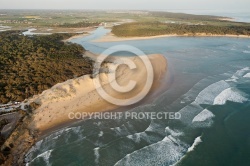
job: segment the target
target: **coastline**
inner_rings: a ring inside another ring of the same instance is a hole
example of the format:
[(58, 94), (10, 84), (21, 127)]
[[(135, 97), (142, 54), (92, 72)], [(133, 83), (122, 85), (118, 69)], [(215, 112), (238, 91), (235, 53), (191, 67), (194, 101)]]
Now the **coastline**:
[[(171, 79), (166, 58), (159, 54), (154, 54), (150, 55), (147, 55), (152, 64), (154, 76), (153, 84), (148, 94), (140, 101), (132, 105), (122, 107), (111, 104), (106, 101), (99, 96), (98, 95), (92, 82), (93, 81), (89, 74), (57, 84), (50, 89), (46, 90), (41, 94), (35, 96), (27, 101), (31, 103), (35, 101), (42, 101), (41, 106), (34, 110), (32, 114), (29, 114), (15, 130), (13, 135), (5, 142), (5, 147), (9, 147), (12, 142), (14, 146), (12, 149), (11, 153), (5, 163), (6, 164), (11, 164), (22, 165), (26, 163), (25, 158), (28, 152), (36, 142), (53, 133), (63, 128), (68, 127), (88, 119), (88, 118), (70, 120), (68, 117), (68, 112), (97, 112), (126, 111), (141, 105), (153, 102), (157, 96), (159, 96), (167, 90), (171, 84)], [(136, 64), (138, 70), (131, 70), (123, 64), (121, 68), (117, 69), (118, 75), (117, 81), (121, 86), (125, 86), (132, 78), (137, 78), (137, 84), (135, 89), (125, 95), (121, 95), (113, 92), (111, 94), (121, 99), (135, 95), (144, 88), (145, 79), (143, 79), (146, 73), (146, 67), (141, 65), (143, 64), (138, 57), (130, 57), (132, 61)], [(106, 74), (101, 72), (101, 78), (106, 79)], [(110, 87), (101, 83), (104, 87), (105, 90), (109, 90)], [(95, 59), (94, 54), (90, 52), (86, 56), (91, 55)], [(114, 62), (109, 62), (111, 66)], [(110, 59), (118, 59), (113, 57)]]
[(225, 37), (242, 38), (250, 38), (250, 36), (244, 35), (220, 35), (206, 34), (202, 33), (193, 35), (194, 34), (188, 34), (180, 35), (174, 34), (160, 35), (154, 36), (136, 37), (118, 37), (116, 36), (112, 33), (108, 33), (108, 34), (96, 40), (91, 41), (94, 42), (117, 42), (122, 41), (137, 40), (141, 40), (154, 39), (158, 38), (173, 37)]
[(89, 28), (68, 28), (72, 30), (71, 31), (67, 31), (67, 33), (73, 33), (77, 34), (67, 39), (61, 41), (66, 42), (71, 42), (72, 39), (75, 39), (85, 37), (91, 34), (96, 28), (92, 27), (87, 27)]
[[(171, 85), (173, 81), (173, 76), (169, 68), (168, 69), (168, 64), (167, 59), (160, 55), (160, 57), (159, 62), (160, 60), (163, 65), (164, 63), (164, 67), (160, 72), (154, 70), (154, 75), (156, 73), (155, 72), (159, 72), (157, 78), (149, 92), (141, 101), (132, 105), (120, 107), (115, 107), (107, 110), (99, 111), (102, 112), (121, 112), (129, 110), (134, 108), (138, 106), (152, 103), (155, 99), (168, 90)], [(66, 121), (58, 125), (52, 127), (41, 132), (40, 133), (37, 139), (37, 141), (39, 141), (53, 133), (60, 130), (82, 122), (88, 119), (88, 116), (84, 119), (77, 120), (75, 119), (70, 121)], [(97, 58), (99, 56), (89, 51), (85, 51), (84, 55), (82, 56), (87, 57), (88, 57), (95, 61)], [(149, 56), (153, 56), (151, 55), (146, 55)]]
[(85, 32), (87, 33), (83, 33), (75, 35), (67, 39), (61, 41), (65, 42), (69, 42), (73, 39), (75, 39), (87, 36), (89, 35), (89, 32)]
[[(63, 83), (60, 83), (48, 90), (30, 100), (30, 102), (36, 101), (42, 105), (33, 113), (33, 120), (32, 125), (35, 129), (40, 131), (41, 136), (56, 128), (61, 128), (65, 124), (69, 124), (77, 120), (70, 120), (68, 116), (69, 112), (103, 112), (115, 110), (120, 108), (120, 107), (109, 103), (100, 97), (95, 88), (92, 80), (89, 75), (86, 75), (81, 77), (74, 79), (69, 80)], [(145, 66), (143, 66), (138, 57), (134, 57), (130, 59), (132, 59), (139, 68), (136, 72), (132, 72), (127, 68), (122, 67), (118, 72), (118, 82), (125, 85), (127, 82), (133, 78), (136, 78), (137, 86), (135, 90), (123, 96), (114, 91), (112, 91), (107, 83), (107, 74), (101, 72), (100, 76), (105, 80), (103, 85), (107, 90), (111, 91), (111, 94), (118, 98), (129, 98), (134, 95), (138, 93), (144, 86), (145, 80), (139, 77), (146, 74)], [(154, 71), (154, 80), (153, 85), (150, 91), (153, 92), (160, 88), (161, 80), (165, 75), (167, 71), (167, 61), (163, 56), (158, 54), (148, 56), (152, 64)]]
[(235, 18), (227, 17), (223, 17), (218, 20), (227, 21), (236, 22), (236, 19)]

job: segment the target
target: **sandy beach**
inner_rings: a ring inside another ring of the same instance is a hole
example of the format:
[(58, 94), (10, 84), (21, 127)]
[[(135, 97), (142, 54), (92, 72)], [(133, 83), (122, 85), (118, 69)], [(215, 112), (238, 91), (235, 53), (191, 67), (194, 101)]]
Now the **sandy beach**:
[(57, 33), (61, 33), (57, 31), (60, 31), (58, 30), (65, 31), (67, 33), (73, 33), (77, 34), (65, 40), (62, 41), (65, 42), (69, 42), (73, 39), (80, 38), (90, 35), (90, 33), (91, 33), (97, 28), (93, 27), (88, 27), (86, 28), (70, 28), (66, 29), (68, 28), (62, 29), (56, 29), (56, 31), (54, 30), (53, 32), (53, 30), (49, 32)]
[(64, 42), (70, 42), (72, 39), (81, 38), (89, 35), (89, 32), (85, 32), (87, 33), (83, 33), (76, 35), (75, 35), (65, 40), (62, 41)]
[[(76, 113), (77, 112), (100, 112), (113, 110), (119, 107), (110, 103), (105, 100), (100, 96), (96, 90), (93, 81), (89, 74), (81, 77), (69, 80), (63, 83), (60, 83), (54, 86), (50, 89), (45, 91), (41, 94), (32, 98), (29, 102), (36, 102), (42, 105), (37, 109), (35, 111), (33, 115), (33, 127), (41, 132), (46, 131), (56, 126), (62, 125), (68, 122), (72, 122), (75, 120), (70, 120), (68, 116), (70, 112)], [(146, 80), (146, 76), (147, 74), (145, 66), (139, 57), (129, 57), (136, 65), (136, 70), (130, 70), (126, 65), (122, 65), (116, 70), (117, 81), (121, 86), (125, 86), (131, 80), (137, 81), (136, 87), (131, 91), (127, 93), (121, 93), (114, 91), (108, 82), (108, 73), (100, 73), (101, 83), (102, 87), (111, 95), (116, 98), (123, 99), (128, 99), (134, 96), (143, 90)], [(157, 91), (157, 89), (161, 89), (161, 80), (167, 72), (167, 61), (163, 56), (158, 54), (148, 56), (150, 61), (151, 61), (154, 73), (153, 85), (150, 91)], [(107, 63), (112, 67), (113, 63)], [(114, 59), (117, 60), (118, 56)]]
[(236, 19), (234, 18), (227, 17), (223, 17), (218, 20), (227, 21), (235, 22)]
[(194, 34), (188, 34), (180, 35), (174, 34), (160, 35), (156, 36), (138, 37), (118, 37), (116, 36), (112, 33), (108, 33), (108, 34), (96, 40), (93, 40), (93, 42), (116, 42), (121, 41), (138, 40), (143, 40), (159, 38), (170, 37), (225, 37), (242, 38), (250, 38), (250, 36), (244, 35), (219, 35), (209, 34), (201, 33), (193, 35)]
[(73, 39), (84, 37), (89, 35), (89, 33), (85, 33), (81, 34), (75, 35), (65, 40), (62, 41), (66, 42), (69, 42)]

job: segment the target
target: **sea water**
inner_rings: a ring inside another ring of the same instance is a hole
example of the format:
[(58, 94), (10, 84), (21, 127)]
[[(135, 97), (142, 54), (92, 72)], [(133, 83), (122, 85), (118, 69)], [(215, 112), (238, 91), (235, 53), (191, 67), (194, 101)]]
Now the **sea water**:
[(148, 40), (96, 43), (91, 41), (109, 32), (106, 28), (99, 28), (90, 36), (71, 40), (82, 45), (87, 49), (96, 53), (100, 53), (104, 50), (114, 45), (125, 44), (135, 46), (148, 54), (159, 53), (164, 55), (168, 61), (168, 68), (171, 72), (172, 82), (170, 88), (150, 104), (140, 106), (126, 111), (135, 112), (179, 112), (183, 116), (177, 120), (157, 120), (143, 119), (137, 120), (133, 119), (87, 120), (62, 129), (55, 132), (38, 142), (29, 152), (26, 157), (27, 165), (81, 165), (88, 166), (101, 165), (105, 166), (118, 165), (143, 165), (147, 166), (156, 165), (224, 165), (249, 165), (250, 147), (250, 127), (249, 123), (250, 109), (250, 39), (240, 38), (212, 37), (173, 37), (152, 39)]

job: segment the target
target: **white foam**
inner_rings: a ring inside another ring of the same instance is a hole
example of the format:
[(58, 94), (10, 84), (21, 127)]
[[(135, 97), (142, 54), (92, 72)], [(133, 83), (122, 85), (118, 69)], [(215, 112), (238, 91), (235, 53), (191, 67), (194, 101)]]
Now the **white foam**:
[(243, 74), (244, 76), (246, 72), (250, 70), (250, 68), (249, 67), (245, 67), (245, 68), (238, 70), (237, 71), (230, 79), (225, 80), (225, 81), (230, 82), (236, 82), (240, 79), (239, 78), (243, 77)]
[(28, 163), (26, 163), (26, 166), (29, 166), (30, 164), (31, 163), (37, 159), (38, 158), (43, 158), (47, 166), (50, 166), (49, 159), (51, 154), (53, 150), (49, 150), (47, 151), (46, 151), (43, 153), (39, 155), (32, 160)]
[(36, 143), (33, 147), (32, 145), (31, 149), (27, 152), (26, 157), (28, 160), (30, 156), (32, 152), (33, 152), (40, 149), (41, 146), (43, 142), (43, 140), (41, 140), (37, 142)]
[(122, 136), (126, 136), (131, 134), (127, 127), (123, 124), (124, 125), (119, 126), (121, 127), (109, 128), (112, 130), (118, 135)]
[(194, 118), (192, 121), (193, 123), (196, 122), (204, 122), (205, 121), (210, 120), (214, 117), (216, 116), (211, 112), (208, 110), (206, 109), (204, 110), (196, 116)]
[(246, 72), (250, 70), (250, 68), (248, 67), (246, 67), (242, 69), (237, 71), (235, 74), (235, 76), (242, 77)]
[(186, 106), (179, 111), (179, 112), (181, 115), (181, 119), (180, 119), (182, 123), (184, 123), (186, 125), (191, 125), (192, 123), (192, 119), (203, 110), (203, 108), (194, 102), (192, 103), (191, 104)]
[(115, 166), (124, 165), (124, 166), (137, 165), (170, 165), (175, 163), (184, 155), (186, 148), (185, 144), (178, 140), (175, 141), (177, 142), (173, 142), (168, 136), (161, 141), (150, 145), (126, 155), (126, 156), (115, 164)]
[(54, 140), (58, 139), (61, 135), (59, 135), (52, 138)]
[[(182, 116), (181, 117), (181, 121), (187, 125), (191, 125), (192, 123), (193, 118), (198, 114), (204, 109), (199, 105), (204, 104), (208, 104), (212, 105), (216, 96), (220, 94), (219, 93), (226, 89), (230, 87), (230, 85), (226, 82), (224, 80), (220, 80), (222, 81), (219, 81), (210, 85), (200, 92), (196, 98), (195, 101), (181, 109), (179, 112)], [(190, 111), (191, 110), (193, 111)]]
[(99, 158), (100, 156), (99, 151), (99, 147), (94, 149), (95, 158), (95, 162), (98, 166), (99, 162)]
[(223, 91), (225, 89), (231, 87), (223, 80), (220, 81), (210, 85), (199, 93), (195, 100), (195, 103), (198, 104), (212, 104), (213, 100), (216, 96), (217, 94), (218, 96), (219, 92)]
[(164, 138), (162, 141), (167, 142), (171, 141), (167, 136), (165, 137)]
[(225, 90), (220, 93), (214, 100), (214, 105), (223, 105), (227, 102), (225, 101), (230, 101), (240, 103), (242, 103), (248, 100), (248, 99), (241, 94), (242, 93), (237, 90), (237, 89), (229, 88)]
[(246, 50), (244, 50), (243, 53), (250, 54), (250, 51)]
[(71, 130), (76, 134), (78, 134), (81, 130), (81, 126), (76, 126), (78, 127), (71, 127)]
[(179, 131), (175, 131), (173, 130), (168, 127), (166, 127), (165, 130), (166, 133), (171, 135), (174, 136), (180, 136), (184, 134), (184, 133)]
[(191, 147), (188, 148), (188, 152), (189, 152), (193, 151), (196, 146), (202, 142), (201, 137), (200, 135), (199, 137), (197, 137), (194, 141), (194, 142)]
[(155, 128), (152, 124), (152, 122), (145, 131), (155, 131)]
[(143, 132), (139, 133), (136, 133), (132, 135), (129, 135), (126, 137), (132, 140), (137, 143), (139, 143), (141, 139), (141, 135), (142, 133), (146, 134)]
[(147, 134), (144, 130), (144, 132), (135, 133), (131, 135), (129, 135), (126, 137), (132, 140), (137, 143), (138, 143), (142, 140), (147, 142), (149, 144), (153, 144), (158, 141), (159, 141), (157, 137), (156, 139), (154, 135)]
[(179, 140), (178, 140), (174, 137), (170, 135), (167, 137), (173, 142), (176, 144), (179, 144)]
[(230, 82), (237, 82), (237, 81), (239, 78), (233, 75), (230, 79), (225, 80), (225, 81)]
[(250, 78), (250, 73), (248, 73), (243, 76), (245, 78)]
[(104, 131), (99, 131), (101, 132), (97, 135), (100, 137), (102, 137), (104, 133), (102, 132)]

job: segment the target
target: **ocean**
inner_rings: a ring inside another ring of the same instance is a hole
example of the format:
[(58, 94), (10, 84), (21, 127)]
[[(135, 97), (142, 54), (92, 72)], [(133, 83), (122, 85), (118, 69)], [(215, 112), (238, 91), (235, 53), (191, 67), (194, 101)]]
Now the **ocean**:
[(182, 116), (179, 120), (153, 119), (125, 119), (95, 120), (91, 119), (80, 122), (59, 130), (36, 143), (26, 156), (27, 165), (59, 165), (110, 166), (114, 165), (118, 166), (137, 165), (149, 166), (164, 165), (196, 166), (250, 165), (250, 124), (248, 119), (250, 115), (250, 39), (244, 38), (209, 37), (173, 37), (144, 40), (98, 43), (90, 42), (111, 31), (100, 27), (89, 36), (71, 40), (82, 45), (87, 49), (95, 53), (100, 53), (104, 50), (114, 45), (125, 44), (135, 46), (147, 54), (159, 53), (165, 56), (168, 61), (172, 79), (172, 83), (169, 89), (149, 104), (143, 105), (127, 111), (132, 112), (179, 112)]

